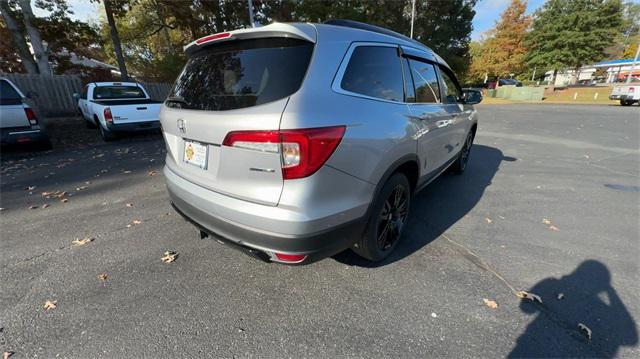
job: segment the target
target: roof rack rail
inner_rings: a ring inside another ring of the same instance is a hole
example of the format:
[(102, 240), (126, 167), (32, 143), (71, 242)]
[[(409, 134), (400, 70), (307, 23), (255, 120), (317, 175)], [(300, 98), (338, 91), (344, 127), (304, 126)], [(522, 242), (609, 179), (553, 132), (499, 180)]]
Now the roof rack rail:
[(378, 33), (386, 35), (409, 42), (413, 43), (422, 47), (428, 47), (418, 41), (396, 32), (389, 29), (356, 21), (352, 20), (340, 19), (333, 19), (324, 22), (324, 24), (330, 25), (347, 27), (359, 29)]

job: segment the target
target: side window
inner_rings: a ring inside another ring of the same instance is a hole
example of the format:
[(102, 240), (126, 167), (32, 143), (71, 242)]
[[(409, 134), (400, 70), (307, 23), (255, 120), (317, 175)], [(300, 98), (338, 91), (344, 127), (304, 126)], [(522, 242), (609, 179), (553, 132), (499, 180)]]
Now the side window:
[(388, 100), (401, 102), (404, 98), (403, 78), (400, 58), (396, 47), (368, 46), (357, 46), (353, 52), (342, 79), (341, 84), (341, 88), (347, 91), (372, 97)]
[(81, 98), (86, 100), (87, 99), (88, 89), (89, 86), (87, 84), (83, 89), (81, 96)]
[(440, 88), (435, 68), (433, 64), (428, 63), (411, 59), (409, 60), (415, 85), (416, 98), (416, 102), (421, 103), (436, 103), (440, 102)]
[(444, 88), (445, 98), (445, 103), (457, 103), (459, 98), (461, 98), (462, 94), (461, 90), (458, 87), (455, 80), (452, 77), (448, 70), (443, 69), (445, 68), (440, 67), (440, 74), (442, 75)]
[(408, 59), (403, 59), (402, 63), (404, 80), (405, 92), (405, 102), (412, 103), (416, 102), (416, 97), (414, 85), (414, 81), (412, 77)]

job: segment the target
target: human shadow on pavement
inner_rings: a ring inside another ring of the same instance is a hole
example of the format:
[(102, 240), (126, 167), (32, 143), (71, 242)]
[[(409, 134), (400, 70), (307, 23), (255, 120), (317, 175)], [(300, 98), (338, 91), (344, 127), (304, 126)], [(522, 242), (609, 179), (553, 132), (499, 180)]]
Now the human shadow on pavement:
[[(636, 325), (633, 319), (611, 284), (611, 274), (604, 264), (595, 260), (588, 260), (581, 263), (571, 274), (559, 278), (546, 278), (529, 290), (542, 298), (543, 304), (522, 300), (520, 307), (523, 312), (538, 315), (518, 339), (514, 348), (508, 356), (511, 358), (586, 357), (614, 358), (621, 346), (635, 346), (638, 342), (638, 335)], [(586, 330), (579, 328), (579, 323), (587, 327), (592, 332), (590, 340)]]
[(472, 148), (468, 167), (461, 176), (445, 173), (413, 197), (408, 222), (400, 242), (390, 257), (379, 263), (371, 263), (361, 258), (349, 249), (332, 257), (337, 261), (349, 265), (365, 267), (377, 267), (386, 265), (402, 259), (412, 254), (432, 242), (473, 209), (482, 197), (486, 188), (491, 185), (493, 179), (503, 161), (512, 162), (517, 160), (512, 157), (505, 156), (499, 149), (483, 145), (474, 144)]

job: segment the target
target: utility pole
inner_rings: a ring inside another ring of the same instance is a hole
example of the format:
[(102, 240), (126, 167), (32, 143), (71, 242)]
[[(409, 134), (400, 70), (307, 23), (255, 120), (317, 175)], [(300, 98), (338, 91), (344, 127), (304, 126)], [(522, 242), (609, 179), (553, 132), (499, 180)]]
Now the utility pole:
[(249, 18), (250, 24), (252, 28), (255, 27), (254, 18), (253, 5), (252, 0), (248, 0), (248, 4)]
[(410, 38), (413, 38), (414, 23), (415, 13), (415, 4), (416, 0), (412, 0), (412, 4), (411, 21), (410, 34)]
[(640, 44), (639, 42), (638, 46), (631, 69), (628, 75), (626, 80), (626, 84), (629, 84), (631, 81), (632, 76), (636, 66), (637, 61), (638, 63), (638, 59), (640, 56)]

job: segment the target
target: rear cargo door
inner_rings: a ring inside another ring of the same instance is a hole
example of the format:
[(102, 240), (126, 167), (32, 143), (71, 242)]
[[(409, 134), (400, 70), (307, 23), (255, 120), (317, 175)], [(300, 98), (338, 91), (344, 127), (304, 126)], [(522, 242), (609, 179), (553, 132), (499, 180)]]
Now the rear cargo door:
[(5, 80), (0, 80), (0, 127), (3, 128), (26, 127), (31, 126), (26, 115), (22, 101), (22, 96)]
[(313, 50), (313, 43), (304, 40), (280, 37), (229, 41), (200, 49), (191, 55), (162, 109), (160, 117), (168, 149), (167, 166), (180, 176), (205, 188), (237, 198), (267, 205), (277, 205), (283, 186), (280, 147), (276, 142), (259, 148), (252, 146), (227, 147), (223, 145), (224, 138), (232, 131), (279, 131), (281, 117), (290, 95), (299, 89), (306, 73)]

